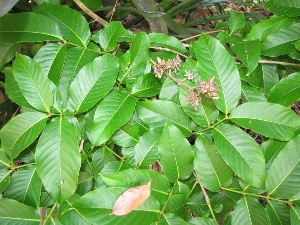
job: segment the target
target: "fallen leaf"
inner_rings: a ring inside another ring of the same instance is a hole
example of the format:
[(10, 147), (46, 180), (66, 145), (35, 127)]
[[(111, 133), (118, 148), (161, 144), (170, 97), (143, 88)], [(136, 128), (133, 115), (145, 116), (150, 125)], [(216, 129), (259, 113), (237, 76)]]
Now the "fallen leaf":
[(116, 201), (114, 205), (113, 210), (111, 214), (119, 216), (125, 215), (129, 213), (141, 205), (147, 200), (150, 195), (151, 188), (150, 190), (151, 183), (151, 180), (145, 185), (143, 185), (131, 188), (124, 192)]

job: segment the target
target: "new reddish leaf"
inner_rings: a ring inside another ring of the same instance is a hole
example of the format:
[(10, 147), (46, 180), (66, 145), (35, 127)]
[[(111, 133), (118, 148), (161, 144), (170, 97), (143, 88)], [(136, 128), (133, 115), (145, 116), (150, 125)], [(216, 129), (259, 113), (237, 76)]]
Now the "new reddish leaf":
[(151, 188), (150, 190), (151, 183), (151, 179), (146, 185), (143, 185), (131, 188), (124, 192), (117, 200), (114, 205), (113, 210), (111, 214), (113, 214), (119, 216), (125, 215), (129, 213), (141, 205), (147, 200), (150, 195)]

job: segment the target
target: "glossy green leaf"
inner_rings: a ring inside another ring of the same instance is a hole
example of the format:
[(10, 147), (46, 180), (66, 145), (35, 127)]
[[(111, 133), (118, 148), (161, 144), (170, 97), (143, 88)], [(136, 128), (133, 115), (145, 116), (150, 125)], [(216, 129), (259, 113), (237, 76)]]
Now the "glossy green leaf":
[(214, 101), (218, 109), (226, 114), (230, 112), (237, 104), (240, 98), (241, 94), (241, 84), (238, 70), (234, 60), (224, 47), (218, 40), (211, 37), (207, 35), (202, 35), (195, 44), (194, 51), (198, 61), (199, 69), (201, 73), (202, 78), (206, 81), (210, 79), (211, 77), (215, 77), (214, 82), (218, 87), (218, 91), (219, 99), (215, 100)]
[(299, 224), (300, 220), (300, 208), (298, 207), (291, 207), (290, 210), (290, 219), (291, 225), (295, 225)]
[(234, 212), (232, 216), (232, 225), (242, 225), (240, 224), (247, 225), (271, 225), (267, 214), (264, 208), (261, 203), (257, 202), (259, 201), (252, 197), (242, 197), (237, 203), (234, 208)]
[(26, 112), (28, 113), (23, 113), (17, 116), (12, 119), (2, 128), (0, 132), (1, 142), (1, 146), (9, 157), (12, 159), (16, 158), (20, 152), (30, 145), (38, 136), (44, 128), (47, 121), (48, 116), (42, 113), (36, 112)]
[(226, 164), (222, 158), (217, 151), (213, 143), (207, 140), (205, 137), (199, 136), (196, 140), (194, 147), (194, 168), (197, 175), (200, 181), (206, 189), (217, 192), (221, 186), (226, 186), (230, 183), (233, 176), (233, 172)]
[(261, 44), (259, 40), (251, 40), (253, 41), (249, 41), (235, 42), (231, 43), (231, 48), (234, 52), (235, 53), (238, 60), (239, 60), (247, 67), (248, 71), (248, 75), (252, 73), (256, 68), (258, 64), (260, 58), (261, 52), (261, 48), (262, 50)]
[(133, 96), (122, 90), (115, 90), (109, 94), (106, 98), (99, 103), (96, 109), (94, 116), (94, 121), (91, 128), (91, 132), (90, 136), (91, 142), (94, 146), (102, 144), (109, 140), (112, 135), (116, 130), (129, 121), (133, 114), (135, 108), (136, 100)]
[(113, 51), (117, 46), (120, 35), (124, 32), (125, 28), (122, 26), (121, 22), (117, 21), (112, 21), (114, 22), (111, 22), (106, 26), (95, 34), (94, 33), (93, 38), (98, 44), (99, 42), (100, 46), (104, 51), (109, 52)]
[(193, 170), (193, 156), (192, 149), (189, 143), (185, 137), (178, 128), (173, 125), (167, 123), (164, 128), (158, 147), (158, 150), (160, 158), (160, 164), (162, 169), (170, 182), (174, 183), (179, 179), (183, 180), (188, 178), (192, 174)]
[(187, 225), (189, 224), (182, 219), (182, 218), (177, 215), (169, 213), (165, 214), (164, 214), (160, 222), (160, 225)]
[(211, 123), (215, 122), (219, 114), (219, 110), (216, 107), (212, 99), (202, 96), (201, 99), (196, 107), (190, 105), (187, 99), (188, 99), (189, 94), (187, 90), (183, 88), (179, 88), (179, 97), (182, 108), (187, 115), (191, 118), (199, 125), (208, 127)]
[(256, 24), (251, 28), (250, 32), (246, 38), (247, 41), (255, 40), (257, 39), (261, 41), (263, 41), (271, 34), (279, 30), (279, 29), (287, 27), (292, 24), (295, 20), (295, 19), (287, 17), (285, 17), (273, 16)]
[(233, 12), (230, 16), (228, 20), (228, 24), (230, 31), (229, 35), (232, 35), (237, 33), (242, 30), (243, 30), (246, 25), (246, 20), (244, 14), (239, 13), (235, 12)]
[(261, 70), (262, 68), (262, 74), (264, 89), (266, 94), (268, 95), (270, 91), (279, 81), (279, 77), (278, 73), (277, 68), (276, 66), (270, 65), (264, 64), (266, 65), (262, 65)]
[(115, 82), (118, 71), (119, 66), (118, 62), (118, 58), (112, 55), (108, 54), (103, 56), (98, 57), (90, 63), (84, 66), (79, 72), (72, 82), (69, 91), (69, 96), (68, 109), (77, 113), (84, 112), (90, 109), (107, 94), (113, 86)]
[(34, 166), (27, 166), (19, 169), (12, 175), (11, 180), (9, 185), (6, 189), (4, 193), (4, 197), (7, 198), (14, 199), (20, 202), (38, 209), (40, 202), (40, 197), (41, 193), (42, 185), (41, 181), (37, 174), (36, 169)]
[(281, 198), (289, 198), (295, 195), (300, 193), (300, 185), (298, 181), (300, 172), (300, 154), (298, 150), (300, 146), (300, 135), (298, 135), (285, 145), (276, 157), (271, 165), (269, 172), (267, 176), (266, 184), (266, 188), (269, 195), (272, 195), (272, 197)]
[(286, 106), (288, 106), (300, 99), (300, 84), (299, 86), (300, 80), (300, 72), (296, 72), (296, 73), (291, 74), (284, 78), (277, 84), (272, 88), (269, 94), (268, 99), (269, 102), (277, 103)]
[(290, 52), (295, 49), (294, 43), (295, 41), (300, 39), (300, 23), (296, 23), (294, 24), (289, 26), (281, 29), (270, 35), (266, 38), (262, 44), (262, 55), (268, 56), (271, 57), (275, 57), (286, 54)]
[(242, 82), (242, 95), (244, 98), (246, 102), (266, 102), (267, 100), (263, 92), (258, 89), (257, 88), (247, 84), (244, 82)]
[(135, 153), (134, 158), (137, 165), (141, 167), (145, 167), (148, 166), (153, 163), (159, 158), (158, 153), (158, 145), (159, 139), (161, 136), (161, 134), (152, 130), (153, 129), (149, 129), (149, 131), (145, 133), (139, 138), (138, 142), (135, 146), (134, 149)]
[(245, 128), (251, 129), (256, 132), (265, 136), (274, 138), (285, 141), (291, 140), (295, 136), (296, 132), (300, 127), (300, 121), (297, 115), (291, 110), (283, 106), (277, 104), (264, 102), (248, 102), (250, 103), (245, 103), (237, 107), (232, 113), (230, 117), (230, 120)]
[(58, 85), (62, 71), (64, 65), (66, 53), (66, 45), (62, 45), (57, 43), (50, 43), (41, 48), (34, 57), (34, 60), (39, 63), (43, 70), (48, 76), (48, 77), (54, 84)]
[(269, 0), (265, 5), (265, 7), (275, 14), (288, 16), (289, 17), (296, 17), (300, 16), (300, 3), (299, 1), (289, 0)]
[(96, 151), (93, 155), (91, 164), (91, 168), (93, 172), (95, 177), (97, 177), (97, 175), (104, 167), (104, 166), (110, 162), (114, 161), (114, 156), (112, 150), (106, 146), (104, 146)]
[(114, 203), (117, 199), (126, 189), (121, 187), (112, 187), (110, 188), (100, 188), (86, 194), (74, 204), (74, 206), (78, 214), (91, 224), (99, 224), (103, 225), (118, 224), (128, 225), (137, 224), (150, 224), (158, 219), (159, 215), (160, 204), (151, 196), (140, 206), (132, 212), (124, 216), (111, 215)]
[(111, 139), (115, 143), (119, 146), (124, 147), (131, 147), (137, 144), (138, 140), (140, 136), (140, 132), (138, 128), (138, 127), (135, 126), (128, 123), (118, 129), (113, 135)]
[(255, 187), (263, 188), (265, 184), (265, 161), (263, 153), (256, 142), (250, 136), (240, 129), (232, 125), (226, 124), (222, 124), (214, 129), (213, 133), (213, 137), (218, 151), (224, 160), (235, 173), (241, 178)]
[(180, 53), (184, 53), (186, 52), (186, 48), (184, 47), (183, 43), (176, 38), (172, 36), (167, 35), (162, 33), (151, 33), (147, 36), (149, 36), (150, 43), (150, 47), (162, 47), (173, 50)]
[(163, 83), (159, 96), (159, 99), (162, 100), (168, 100), (178, 104), (180, 104), (179, 95), (179, 88), (178, 86), (171, 78), (167, 77), (167, 78)]
[(72, 47), (74, 48), (68, 48), (66, 52), (66, 57), (64, 65), (59, 84), (59, 89), (62, 96), (62, 99), (66, 102), (68, 97), (68, 93), (70, 86), (73, 81), (75, 77), (82, 67), (94, 60), (97, 55), (93, 52), (86, 49), (81, 48), (77, 47)]
[(23, 107), (29, 108), (33, 108), (27, 101), (23, 95), (19, 87), (19, 86), (14, 77), (13, 72), (11, 67), (6, 67), (3, 71), (5, 75), (5, 91), (6, 93), (13, 102)]
[(191, 129), (192, 121), (183, 111), (180, 106), (170, 101), (160, 100), (149, 100), (142, 102), (138, 102), (136, 110), (140, 119), (146, 124), (152, 128), (161, 128), (168, 122), (178, 127), (182, 133), (186, 136), (190, 135), (192, 130)]
[(91, 33), (90, 32), (89, 25), (85, 18), (78, 11), (66, 6), (58, 5), (54, 5), (49, 3), (45, 3), (34, 9), (35, 13), (36, 12), (44, 15), (48, 17), (48, 21), (53, 20), (57, 23), (60, 30), (63, 38), (69, 41), (74, 44), (86, 47), (90, 40)]
[(138, 78), (134, 83), (132, 87), (132, 94), (138, 97), (149, 97), (153, 96), (158, 95), (161, 89), (162, 85), (160, 81), (156, 78), (155, 79), (155, 75), (151, 73), (148, 73)]
[(24, 13), (8, 14), (0, 18), (0, 43), (8, 43), (31, 42), (37, 42), (49, 40), (57, 41), (62, 39), (58, 25), (52, 20), (50, 20), (45, 16), (30, 12), (22, 12)]
[(1, 171), (0, 169), (0, 193), (2, 193), (8, 186), (10, 182), (11, 171), (2, 169)]
[(67, 117), (59, 117), (51, 120), (47, 125), (41, 136), (37, 145), (35, 154), (37, 171), (42, 181), (45, 188), (57, 202), (62, 202), (74, 194), (77, 187), (78, 178), (81, 160), (77, 138), (76, 128), (73, 123), (69, 121)]
[(0, 149), (0, 169), (4, 169), (9, 167), (11, 162), (10, 161), (6, 155), (5, 156), (5, 152), (1, 147)]
[(121, 83), (133, 82), (134, 81), (139, 77), (150, 72), (151, 70), (150, 60), (149, 53), (150, 42), (147, 34), (143, 32), (138, 32), (140, 33), (135, 34), (134, 38), (133, 38), (131, 47), (130, 47), (129, 51), (120, 58), (120, 65), (121, 69), (120, 70), (119, 79)]
[(103, 174), (103, 171), (101, 171), (101, 177), (106, 185), (109, 187), (125, 187), (130, 188), (130, 187), (142, 185), (149, 182), (152, 178), (151, 185), (151, 195), (155, 197), (160, 203), (165, 203), (168, 197), (168, 193), (170, 186), (168, 179), (162, 174), (155, 171), (144, 169), (134, 170), (136, 169), (127, 169), (111, 174)]
[(0, 66), (3, 65), (4, 65), (13, 59), (18, 49), (19, 50), (21, 46), (21, 44), (17, 43), (1, 43), (0, 46), (1, 51), (0, 54)]
[(266, 211), (269, 217), (271, 224), (272, 225), (282, 225), (289, 224), (290, 219), (289, 216), (289, 207), (285, 204), (283, 202), (275, 201), (268, 201), (266, 207)]
[(46, 75), (43, 71), (40, 65), (32, 59), (27, 56), (21, 55), (17, 55), (13, 65), (13, 74), (16, 81), (24, 97), (29, 104), (33, 107), (41, 111), (50, 112), (50, 108), (53, 103), (53, 97), (52, 92), (50, 86), (50, 82)]
[(14, 200), (10, 199), (2, 198), (4, 199), (0, 199), (0, 223), (3, 224), (10, 224), (15, 225), (13, 224), (32, 225), (39, 225), (41, 221), (41, 219), (35, 208), (25, 205)]
[(193, 218), (187, 221), (189, 225), (216, 225), (215, 221), (213, 219), (204, 217), (197, 217)]

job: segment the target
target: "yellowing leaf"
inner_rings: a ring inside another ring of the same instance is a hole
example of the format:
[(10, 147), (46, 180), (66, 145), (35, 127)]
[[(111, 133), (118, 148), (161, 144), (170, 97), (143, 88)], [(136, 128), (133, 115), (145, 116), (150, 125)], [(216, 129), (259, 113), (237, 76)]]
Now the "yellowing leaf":
[(125, 215), (129, 213), (141, 205), (147, 200), (150, 195), (151, 188), (150, 190), (151, 183), (151, 179), (146, 185), (143, 185), (131, 188), (124, 192), (117, 200), (114, 205), (113, 210), (111, 214), (113, 214), (119, 216)]

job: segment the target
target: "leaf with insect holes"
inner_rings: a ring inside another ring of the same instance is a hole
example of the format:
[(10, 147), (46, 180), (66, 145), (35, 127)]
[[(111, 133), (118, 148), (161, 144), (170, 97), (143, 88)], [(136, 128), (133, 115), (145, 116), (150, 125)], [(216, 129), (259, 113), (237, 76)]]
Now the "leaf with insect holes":
[(150, 195), (151, 188), (150, 190), (151, 183), (151, 179), (146, 185), (143, 185), (131, 188), (124, 192), (117, 200), (114, 205), (113, 210), (111, 214), (113, 214), (119, 216), (125, 215), (129, 213), (141, 205), (147, 200)]

